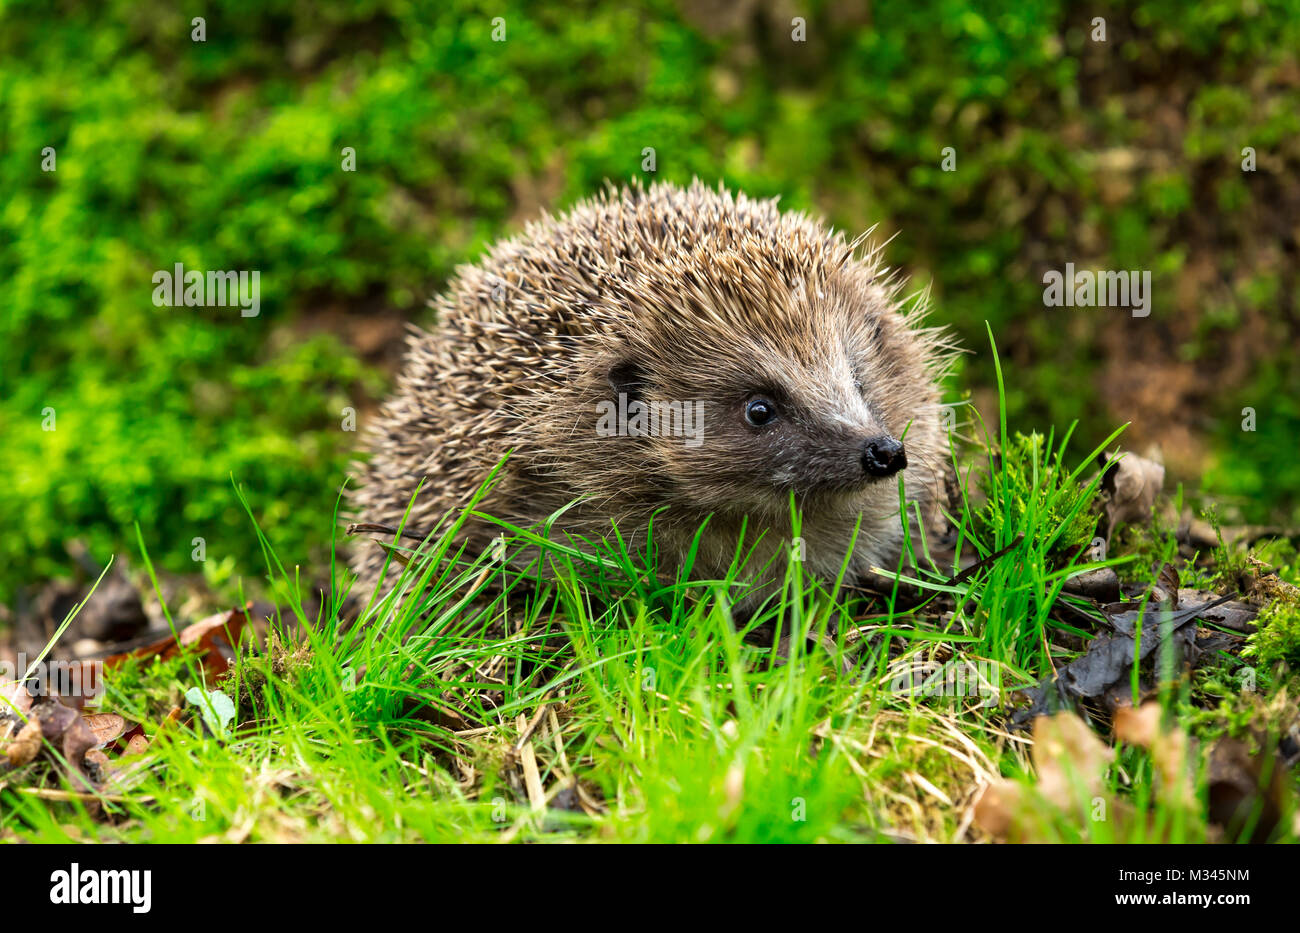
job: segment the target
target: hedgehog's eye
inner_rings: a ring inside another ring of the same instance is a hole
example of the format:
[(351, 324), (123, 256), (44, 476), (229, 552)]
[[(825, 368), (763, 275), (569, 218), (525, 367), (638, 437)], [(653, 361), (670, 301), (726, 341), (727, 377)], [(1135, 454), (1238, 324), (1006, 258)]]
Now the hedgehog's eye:
[(761, 427), (771, 423), (777, 416), (777, 407), (770, 399), (760, 396), (756, 396), (749, 399), (745, 406), (745, 421), (753, 427)]

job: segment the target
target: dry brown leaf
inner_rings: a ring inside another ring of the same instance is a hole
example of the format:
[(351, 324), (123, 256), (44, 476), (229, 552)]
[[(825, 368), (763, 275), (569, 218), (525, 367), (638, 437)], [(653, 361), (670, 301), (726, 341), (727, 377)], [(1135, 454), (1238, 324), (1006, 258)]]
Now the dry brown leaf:
[(1048, 801), (1060, 807), (1067, 807), (1078, 798), (1090, 799), (1100, 794), (1106, 771), (1114, 756), (1114, 751), (1102, 742), (1091, 728), (1074, 713), (1062, 712), (1051, 716), (1040, 716), (1034, 723), (1032, 757), (1039, 775), (1037, 790)]
[(1024, 801), (1021, 786), (1010, 781), (999, 779), (986, 785), (976, 801), (974, 811), (974, 823), (983, 830), (997, 837), (1004, 838), (1011, 836), (1019, 821), (1024, 805)]
[(1191, 807), (1195, 802), (1195, 792), (1188, 763), (1188, 738), (1183, 730), (1176, 727), (1166, 730), (1161, 729), (1162, 711), (1159, 702), (1149, 701), (1136, 710), (1125, 706), (1117, 710), (1114, 717), (1114, 730), (1117, 740), (1148, 749), (1161, 780), (1160, 794), (1169, 803), (1183, 808)]
[(1138, 709), (1130, 707), (1121, 707), (1116, 710), (1114, 716), (1114, 733), (1117, 740), (1149, 749), (1155, 741), (1160, 729), (1161, 709), (1158, 703), (1148, 701)]
[(1107, 475), (1102, 487), (1110, 494), (1106, 509), (1108, 524), (1108, 539), (1115, 526), (1122, 522), (1132, 522), (1145, 523), (1150, 517), (1153, 505), (1162, 488), (1165, 475), (1165, 467), (1153, 460), (1139, 456), (1131, 452), (1125, 452), (1122, 456), (1112, 457), (1106, 463)]
[(84, 759), (86, 755), (96, 744), (96, 735), (82, 717), (78, 717), (63, 733), (63, 751), (64, 757), (75, 776), (82, 777), (89, 786), (84, 770)]
[(183, 645), (197, 644), (208, 634), (222, 629), (229, 626), (242, 628), (244, 614), (238, 610), (217, 613), (184, 628), (179, 634), (179, 642)]
[[(1034, 723), (1034, 744), (1030, 752), (1039, 778), (1033, 786), (1001, 779), (986, 784), (973, 807), (973, 823), (992, 835), (1012, 841), (1041, 841), (1042, 832), (1051, 821), (1043, 819), (1044, 811), (1056, 810), (1087, 820), (1096, 800), (1101, 797), (1105, 773), (1114, 756), (1113, 750), (1103, 743), (1086, 723), (1073, 713), (1062, 712), (1052, 716), (1040, 716)], [(1110, 801), (1105, 800), (1105, 813), (1115, 809)]]
[(149, 750), (149, 740), (141, 733), (137, 733), (129, 739), (126, 750), (123, 753), (123, 757), (133, 755), (138, 755), (143, 754)]
[(85, 721), (95, 735), (97, 747), (102, 747), (115, 740), (126, 731), (126, 721), (119, 715), (111, 713), (102, 713), (83, 716)]
[(175, 637), (170, 635), (135, 649), (106, 657), (102, 662), (105, 669), (112, 669), (130, 658), (170, 657), (175, 655), (179, 647), (196, 645), (205, 649), (200, 660), (207, 672), (220, 676), (230, 669), (230, 659), (248, 622), (249, 602), (243, 610), (237, 609), (215, 614), (188, 626)]
[(1161, 793), (1169, 803), (1188, 809), (1197, 801), (1188, 760), (1188, 739), (1184, 730), (1175, 728), (1158, 737), (1151, 751), (1154, 763), (1162, 781)]
[(42, 744), (42, 732), (40, 722), (37, 718), (31, 718), (6, 749), (9, 765), (14, 768), (22, 766), (31, 762), (39, 752)]

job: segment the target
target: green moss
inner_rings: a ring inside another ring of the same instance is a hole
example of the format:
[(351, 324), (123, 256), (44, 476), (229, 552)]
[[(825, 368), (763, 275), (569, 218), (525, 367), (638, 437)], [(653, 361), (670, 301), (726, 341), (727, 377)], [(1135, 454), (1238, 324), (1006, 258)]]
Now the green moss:
[(1243, 657), (1256, 659), (1260, 665), (1269, 668), (1283, 662), (1292, 670), (1300, 669), (1300, 604), (1280, 599), (1272, 602), (1261, 610), (1257, 620), (1258, 630), (1248, 637), (1248, 645), (1243, 651)]

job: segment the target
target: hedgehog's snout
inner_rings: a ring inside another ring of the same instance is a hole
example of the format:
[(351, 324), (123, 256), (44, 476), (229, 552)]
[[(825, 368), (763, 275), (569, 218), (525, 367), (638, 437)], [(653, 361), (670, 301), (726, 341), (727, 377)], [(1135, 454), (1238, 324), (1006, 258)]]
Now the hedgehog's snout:
[(890, 476), (907, 467), (906, 453), (902, 442), (889, 435), (882, 435), (871, 438), (864, 442), (861, 457), (862, 468), (868, 476), (879, 478)]

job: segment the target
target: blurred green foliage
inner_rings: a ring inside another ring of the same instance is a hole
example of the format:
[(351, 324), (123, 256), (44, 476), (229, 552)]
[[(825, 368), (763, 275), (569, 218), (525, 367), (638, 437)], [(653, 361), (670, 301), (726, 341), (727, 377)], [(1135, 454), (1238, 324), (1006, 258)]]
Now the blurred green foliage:
[[(1165, 421), (1164, 405), (1196, 409), (1191, 428), (1224, 455), (1210, 460), (1213, 489), (1254, 510), (1294, 509), (1299, 492), (1300, 380), (1295, 361), (1300, 16), (1292, 0), (1070, 4), (1063, 0), (811, 2), (781, 16), (762, 3), (537, 4), (368, 0), (347, 3), (263, 2), (5, 2), (0, 4), (0, 481), (0, 597), (65, 569), (62, 541), (81, 536), (99, 559), (127, 545), (130, 522), (140, 521), (155, 560), (174, 570), (191, 569), (192, 538), (205, 537), (210, 558), (251, 558), (257, 543), (228, 486), (231, 475), (247, 486), (266, 530), (288, 555), (319, 555), (355, 435), (339, 429), (345, 407), (374, 401), (383, 379), (336, 328), (310, 326), (327, 312), (354, 321), (393, 308), (415, 319), (455, 266), (533, 215), (639, 173), (643, 147), (656, 148), (659, 178), (698, 176), (823, 212), (839, 227), (899, 232), (889, 258), (934, 287), (938, 317), (979, 348), (987, 319), (1008, 355), (1010, 417), (1026, 429), (1083, 420), (1082, 440), (1100, 439), (1118, 420)], [(1066, 317), (1043, 308), (1041, 273), (1070, 261), (1099, 268), (1154, 270), (1157, 309), (1147, 322), (1099, 309)], [(154, 308), (150, 275), (179, 262), (192, 269), (260, 270), (262, 315), (244, 320), (235, 308)], [(1106, 383), (1147, 362), (1210, 373), (1171, 402)], [(976, 389), (992, 382), (982, 353), (960, 377)], [(1258, 147), (1261, 172), (1240, 172), (1241, 146)], [(790, 42), (790, 14), (807, 17), (807, 42)], [(1240, 431), (1241, 406), (1258, 407), (1258, 431)], [(1107, 18), (1107, 43), (1089, 40), (1092, 16)], [(355, 147), (357, 172), (341, 172), (342, 147)], [(192, 16), (206, 18), (206, 42), (191, 41)], [(941, 150), (954, 147), (958, 171), (940, 171)], [(40, 170), (45, 147), (56, 149), (57, 171)], [(495, 16), (505, 18), (506, 42), (491, 41)], [(57, 430), (42, 430), (43, 410), (54, 409)]]

